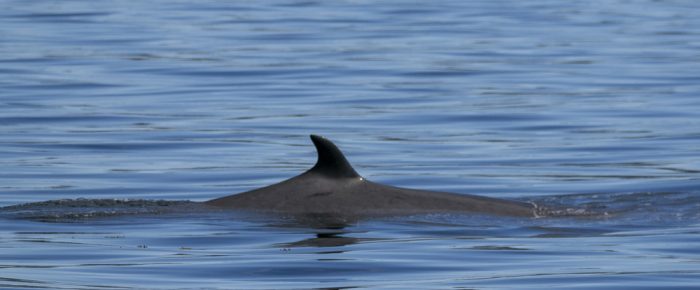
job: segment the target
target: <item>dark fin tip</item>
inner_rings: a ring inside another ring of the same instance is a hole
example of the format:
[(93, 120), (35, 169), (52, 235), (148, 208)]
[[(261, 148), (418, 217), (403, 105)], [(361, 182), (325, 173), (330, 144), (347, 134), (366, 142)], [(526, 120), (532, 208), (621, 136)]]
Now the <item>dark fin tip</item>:
[(361, 177), (352, 167), (338, 147), (329, 140), (319, 135), (309, 135), (317, 150), (318, 158), (316, 165), (310, 170), (315, 172), (334, 177), (353, 178)]

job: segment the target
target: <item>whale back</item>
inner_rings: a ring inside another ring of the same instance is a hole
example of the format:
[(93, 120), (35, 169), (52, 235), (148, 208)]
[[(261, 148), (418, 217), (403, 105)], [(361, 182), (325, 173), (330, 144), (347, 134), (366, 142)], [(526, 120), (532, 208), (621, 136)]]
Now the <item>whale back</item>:
[(204, 204), (226, 208), (297, 215), (332, 216), (351, 219), (376, 216), (437, 213), (475, 212), (516, 216), (534, 216), (534, 207), (526, 203), (472, 195), (401, 188), (375, 183), (361, 177), (353, 168), (339, 149), (330, 141), (318, 135), (310, 135), (318, 154), (318, 160), (312, 168), (301, 174), (278, 183), (249, 191), (207, 201)]

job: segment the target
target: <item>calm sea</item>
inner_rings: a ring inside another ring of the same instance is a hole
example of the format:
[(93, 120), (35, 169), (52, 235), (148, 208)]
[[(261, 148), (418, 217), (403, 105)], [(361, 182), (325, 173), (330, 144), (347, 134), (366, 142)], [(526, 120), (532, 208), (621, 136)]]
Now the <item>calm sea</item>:
[[(544, 289), (697, 289), (700, 279), (700, 4), (694, 0), (494, 1), (288, 1), (48, 1), (0, 0), (0, 208), (0, 288), (99, 289), (171, 289), (175, 288), (254, 289)], [(209, 213), (191, 209), (186, 201), (202, 201), (267, 185), (298, 174), (313, 165), (316, 154), (307, 135), (322, 134), (339, 144), (358, 171), (368, 179), (390, 185), (516, 199), (599, 213), (592, 216), (535, 219), (440, 215), (363, 221), (340, 229), (317, 229), (280, 219), (254, 220), (231, 213)]]

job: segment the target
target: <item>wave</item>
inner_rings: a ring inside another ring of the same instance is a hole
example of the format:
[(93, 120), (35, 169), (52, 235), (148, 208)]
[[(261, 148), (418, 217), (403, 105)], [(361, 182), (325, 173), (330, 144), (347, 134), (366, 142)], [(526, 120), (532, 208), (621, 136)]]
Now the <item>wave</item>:
[(527, 201), (540, 205), (544, 205), (546, 209), (542, 215), (549, 217), (581, 217), (599, 219), (636, 220), (640, 222), (660, 222), (664, 223), (681, 222), (700, 222), (700, 192), (631, 192), (629, 193), (592, 193), (544, 196), (533, 198)]
[(147, 215), (154, 215), (174, 213), (183, 213), (192, 212), (202, 208), (200, 204), (195, 202), (182, 200), (157, 200), (135, 199), (92, 199), (80, 198), (78, 199), (65, 199), (36, 202), (14, 205), (0, 208), (0, 217), (13, 218), (49, 222), (69, 222), (90, 219), (120, 216)]

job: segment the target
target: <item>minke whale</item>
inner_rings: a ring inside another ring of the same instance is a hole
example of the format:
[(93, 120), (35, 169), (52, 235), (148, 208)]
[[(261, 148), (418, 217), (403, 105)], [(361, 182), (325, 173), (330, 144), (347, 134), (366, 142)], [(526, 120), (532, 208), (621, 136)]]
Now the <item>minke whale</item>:
[(294, 216), (314, 216), (347, 219), (425, 214), (453, 213), (458, 214), (482, 214), (527, 217), (537, 217), (539, 210), (537, 205), (523, 202), (464, 194), (403, 188), (380, 184), (368, 180), (358, 174), (335, 144), (322, 136), (312, 135), (310, 137), (317, 150), (318, 158), (316, 164), (310, 169), (299, 175), (275, 184), (249, 191), (214, 199), (203, 202), (207, 205), (224, 209), (231, 209)]

